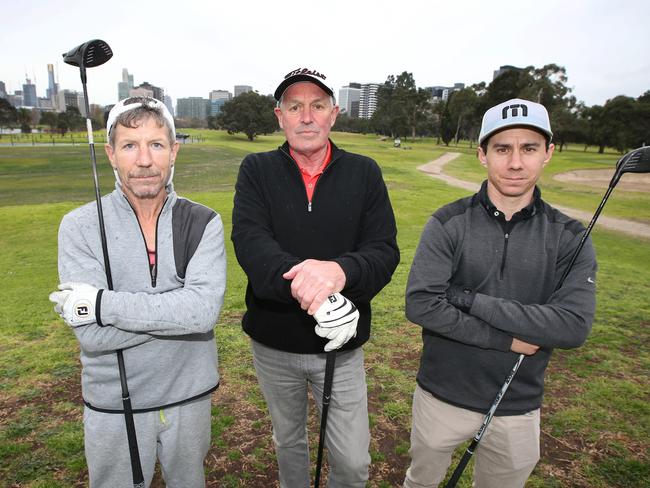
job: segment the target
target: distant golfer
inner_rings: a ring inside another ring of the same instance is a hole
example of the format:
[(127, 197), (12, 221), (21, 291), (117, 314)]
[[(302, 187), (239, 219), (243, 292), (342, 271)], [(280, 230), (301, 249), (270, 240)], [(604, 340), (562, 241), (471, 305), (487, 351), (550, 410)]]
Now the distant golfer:
[(523, 487), (539, 458), (540, 408), (543, 393), (544, 373), (553, 348), (575, 348), (584, 343), (590, 331), (595, 309), (595, 256), (591, 241), (587, 241), (568, 277), (558, 291), (553, 292), (580, 241), (584, 226), (545, 203), (536, 184), (554, 151), (548, 113), (541, 104), (515, 98), (491, 108), (484, 114), (479, 139), (478, 156), (488, 175), (479, 192), (436, 210), (425, 227), (411, 267), (406, 293), (406, 317), (422, 327), (423, 349), (414, 397), (410, 454), (412, 459), (404, 484), (406, 488), (436, 487), (444, 478), (456, 446), (473, 437), (520, 353), (527, 355), (476, 452), (474, 478), (476, 487), (512, 488)]
[[(395, 221), (387, 190), (378, 165), (371, 159), (339, 149), (328, 137), (339, 110), (325, 76), (319, 71), (303, 68), (288, 73), (274, 92), (278, 105), (275, 112), (287, 140), (278, 150), (248, 155), (242, 162), (237, 180), (234, 201), (232, 238), (237, 258), (248, 278), (243, 329), (252, 339), (253, 357), (258, 379), (270, 412), (279, 470), (280, 486), (284, 488), (307, 488), (310, 484), (310, 467), (307, 436), (307, 395), (310, 387), (319, 406), (321, 402), (326, 360), (324, 352), (341, 348), (336, 363), (325, 439), (329, 454), (330, 473), (328, 487), (365, 487), (370, 463), (367, 394), (362, 346), (369, 339), (371, 322), (370, 301), (390, 280), (399, 260)], [(360, 318), (331, 328), (327, 312), (336, 313), (337, 304), (356, 305)]]
[(121, 101), (110, 110), (107, 126), (109, 141), (105, 148), (117, 180), (115, 191), (101, 198), (115, 292), (108, 290), (98, 226), (97, 205), (93, 202), (71, 212), (63, 218), (59, 232), (59, 291), (50, 295), (56, 310), (72, 328), (80, 344), (81, 351), (85, 449), (91, 487), (115, 488), (133, 486), (115, 349), (123, 349), (126, 374), (133, 407), (139, 452), (146, 486), (150, 485), (157, 457), (168, 487), (189, 488), (204, 486), (204, 460), (210, 444), (211, 418), (211, 394), (218, 386), (217, 356), (213, 329), (222, 306), (226, 280), (223, 228), (220, 216), (208, 208), (177, 196), (173, 189), (172, 178), (179, 145), (176, 141), (173, 118), (163, 104), (155, 99), (138, 97)]

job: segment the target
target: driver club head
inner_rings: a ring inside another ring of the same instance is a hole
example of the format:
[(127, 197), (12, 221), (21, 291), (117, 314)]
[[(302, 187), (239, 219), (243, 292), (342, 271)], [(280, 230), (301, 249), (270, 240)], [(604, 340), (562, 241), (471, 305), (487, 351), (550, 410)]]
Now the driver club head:
[(80, 45), (63, 54), (64, 63), (83, 68), (89, 68), (99, 66), (108, 61), (113, 55), (112, 50), (106, 42), (98, 39), (94, 39)]
[(650, 146), (645, 146), (629, 152), (618, 160), (615, 173), (610, 183), (610, 188), (616, 185), (624, 173), (650, 173)]

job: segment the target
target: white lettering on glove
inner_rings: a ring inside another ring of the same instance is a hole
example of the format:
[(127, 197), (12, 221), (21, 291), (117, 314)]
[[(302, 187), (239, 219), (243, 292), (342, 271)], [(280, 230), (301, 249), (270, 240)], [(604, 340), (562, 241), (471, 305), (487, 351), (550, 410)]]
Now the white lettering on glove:
[(98, 289), (90, 285), (82, 283), (67, 282), (63, 283), (58, 286), (59, 291), (53, 292), (49, 295), (49, 300), (55, 304), (54, 310), (65, 320), (68, 325), (75, 327), (87, 325), (96, 321), (95, 305), (98, 291)]
[(323, 349), (327, 352), (340, 348), (351, 339), (356, 336), (356, 331), (359, 318), (359, 313), (355, 305), (350, 301), (339, 293), (335, 293), (327, 297), (325, 301), (319, 308), (314, 315), (317, 322), (315, 329), (315, 333), (321, 337), (330, 339)]

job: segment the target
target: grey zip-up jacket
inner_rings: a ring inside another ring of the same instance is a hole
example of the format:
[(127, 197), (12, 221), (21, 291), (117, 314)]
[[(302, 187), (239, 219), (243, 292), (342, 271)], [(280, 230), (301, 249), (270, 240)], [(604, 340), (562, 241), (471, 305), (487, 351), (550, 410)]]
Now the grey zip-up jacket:
[(84, 401), (89, 407), (101, 411), (122, 411), (120, 382), (115, 349), (123, 349), (126, 373), (132, 404), (135, 411), (182, 403), (209, 393), (218, 387), (217, 352), (213, 329), (217, 321), (223, 301), (226, 281), (226, 261), (222, 220), (218, 214), (206, 207), (177, 196), (170, 184), (167, 189), (168, 195), (158, 218), (156, 240), (156, 266), (150, 267), (145, 241), (135, 213), (117, 183), (116, 190), (102, 198), (102, 204), (114, 291), (108, 291), (101, 245), (96, 203), (89, 203), (65, 215), (59, 228), (59, 274), (61, 282), (84, 282), (103, 289), (98, 304), (98, 322), (72, 329), (80, 343), (82, 370), (82, 390)]
[[(503, 399), (496, 415), (517, 415), (539, 408), (542, 401), (545, 370), (554, 348), (573, 348), (582, 345), (590, 331), (595, 310), (595, 284), (596, 262), (591, 240), (587, 240), (564, 284), (554, 291), (580, 240), (585, 227), (544, 202), (537, 187), (533, 203), (506, 222), (502, 214), (488, 199), (485, 181), (479, 193), (447, 205), (436, 211), (425, 226), (410, 272), (406, 294), (406, 312), (409, 319), (423, 328), (423, 351), (417, 379), (419, 385), (441, 400), (470, 410), (486, 412), (518, 357), (510, 349), (513, 337), (541, 347), (537, 353), (526, 358)], [(445, 292), (450, 284), (469, 287), (478, 292), (469, 313), (463, 313), (447, 302)]]

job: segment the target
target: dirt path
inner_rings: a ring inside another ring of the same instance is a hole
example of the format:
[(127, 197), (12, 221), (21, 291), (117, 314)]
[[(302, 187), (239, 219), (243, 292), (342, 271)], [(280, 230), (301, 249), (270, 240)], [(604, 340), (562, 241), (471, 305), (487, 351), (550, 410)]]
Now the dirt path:
[[(461, 155), (461, 153), (453, 153), (446, 153), (437, 159), (426, 164), (419, 166), (417, 169), (434, 178), (439, 179), (453, 186), (465, 189), (474, 192), (478, 191), (480, 185), (452, 177), (443, 173), (444, 166)], [(636, 237), (640, 237), (650, 239), (650, 225), (617, 218), (603, 216), (601, 215), (596, 224), (611, 230), (621, 232)], [(588, 224), (594, 214), (562, 206), (552, 205), (562, 212), (586, 224)], [(575, 171), (571, 176), (571, 181), (579, 181)]]

